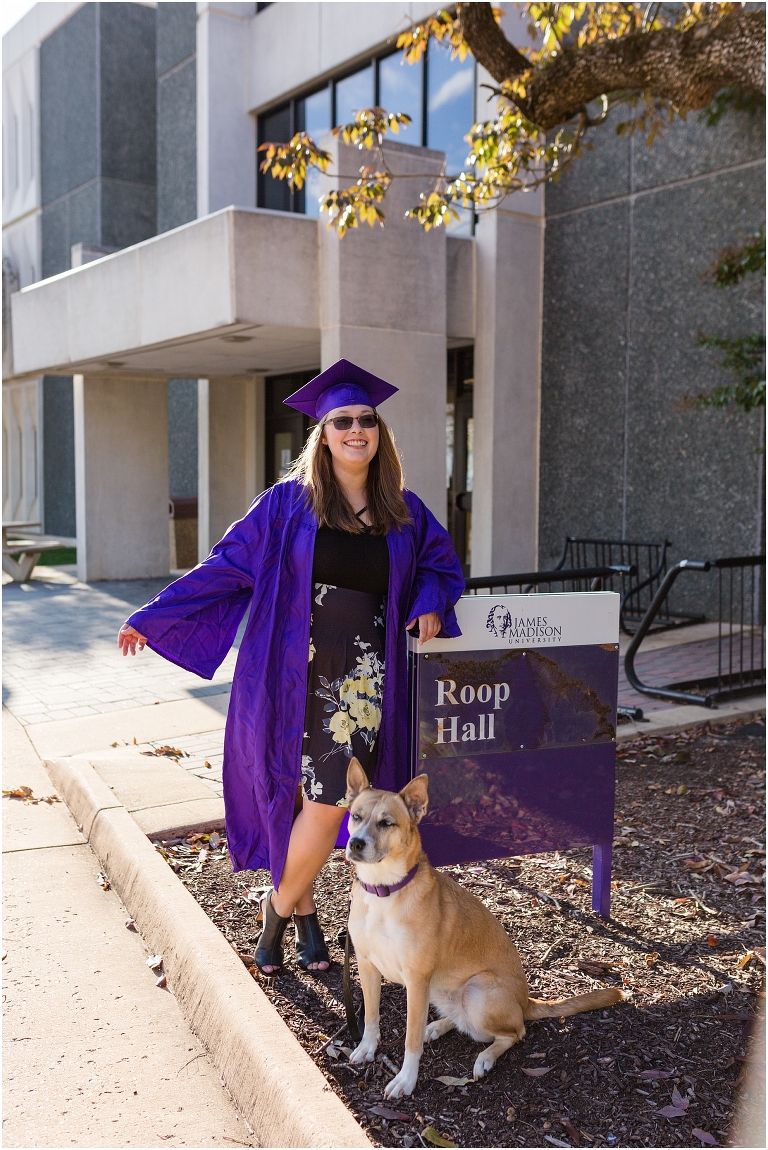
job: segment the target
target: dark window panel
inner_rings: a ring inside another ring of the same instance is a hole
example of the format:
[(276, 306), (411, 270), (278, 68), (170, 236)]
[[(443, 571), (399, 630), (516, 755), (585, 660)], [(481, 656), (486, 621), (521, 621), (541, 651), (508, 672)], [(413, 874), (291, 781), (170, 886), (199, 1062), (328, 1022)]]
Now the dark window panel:
[(471, 562), (471, 496), (473, 484), (474, 458), (473, 390), (474, 346), (448, 350), (447, 372), (446, 447), (447, 526), (465, 574), (468, 575)]
[(270, 486), (285, 474), (289, 466), (298, 456), (315, 421), (284, 405), (284, 400), (316, 375), (316, 370), (266, 378), (265, 402), (265, 486)]
[[(264, 158), (264, 152), (258, 152), (258, 206), (274, 210), (292, 211), (290, 188), (285, 180), (278, 180), (267, 174), (261, 173), (260, 166)], [(258, 143), (288, 143), (292, 135), (292, 105), (288, 104), (258, 118)]]

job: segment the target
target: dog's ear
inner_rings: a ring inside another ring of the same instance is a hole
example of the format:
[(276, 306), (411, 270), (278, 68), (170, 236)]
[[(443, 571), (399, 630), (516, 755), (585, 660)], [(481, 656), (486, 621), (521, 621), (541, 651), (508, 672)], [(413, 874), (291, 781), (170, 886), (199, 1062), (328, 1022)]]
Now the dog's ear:
[(369, 781), (359, 761), (356, 757), (352, 757), (349, 764), (347, 774), (347, 786), (346, 799), (350, 805), (358, 796), (361, 792), (369, 788)]
[(400, 796), (403, 800), (413, 821), (417, 824), (426, 813), (428, 804), (428, 774), (421, 774), (415, 778), (400, 792)]

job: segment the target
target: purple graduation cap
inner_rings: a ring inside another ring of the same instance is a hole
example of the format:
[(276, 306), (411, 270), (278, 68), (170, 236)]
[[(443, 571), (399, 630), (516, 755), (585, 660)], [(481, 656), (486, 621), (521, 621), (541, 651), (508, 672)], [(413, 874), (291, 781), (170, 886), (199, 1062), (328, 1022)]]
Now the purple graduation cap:
[(319, 421), (331, 410), (344, 406), (364, 404), (376, 408), (400, 389), (349, 361), (341, 359), (315, 377), (285, 400), (285, 404)]

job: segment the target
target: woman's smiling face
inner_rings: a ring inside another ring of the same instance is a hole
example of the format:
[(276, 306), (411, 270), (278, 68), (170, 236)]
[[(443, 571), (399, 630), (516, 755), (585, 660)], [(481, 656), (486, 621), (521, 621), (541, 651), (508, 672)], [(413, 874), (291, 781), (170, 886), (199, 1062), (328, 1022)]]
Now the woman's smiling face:
[[(375, 411), (370, 405), (351, 405), (331, 410), (324, 416), (323, 443), (327, 444), (334, 460), (347, 466), (367, 467), (377, 452), (379, 444), (379, 427), (361, 428), (358, 421), (360, 416)], [(353, 417), (353, 425), (348, 431), (338, 431), (330, 420), (341, 416)]]

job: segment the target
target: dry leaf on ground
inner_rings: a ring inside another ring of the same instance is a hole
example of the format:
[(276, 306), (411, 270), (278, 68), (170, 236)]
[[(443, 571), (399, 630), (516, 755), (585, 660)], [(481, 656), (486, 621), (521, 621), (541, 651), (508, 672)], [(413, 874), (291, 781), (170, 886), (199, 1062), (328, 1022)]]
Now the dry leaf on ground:
[(16, 799), (34, 804), (41, 802), (49, 804), (61, 801), (57, 795), (53, 794), (46, 796), (41, 796), (35, 797), (31, 788), (27, 786), (23, 785), (17, 788), (2, 791), (3, 796)]
[(457, 1143), (443, 1136), (432, 1126), (428, 1126), (421, 1131), (421, 1137), (436, 1147), (456, 1147)]
[(395, 1111), (383, 1106), (373, 1106), (368, 1108), (368, 1112), (391, 1121), (410, 1121), (412, 1116), (407, 1113)]

